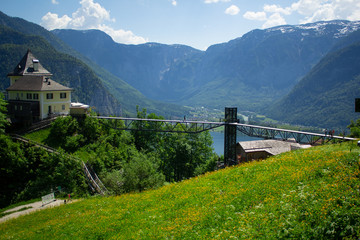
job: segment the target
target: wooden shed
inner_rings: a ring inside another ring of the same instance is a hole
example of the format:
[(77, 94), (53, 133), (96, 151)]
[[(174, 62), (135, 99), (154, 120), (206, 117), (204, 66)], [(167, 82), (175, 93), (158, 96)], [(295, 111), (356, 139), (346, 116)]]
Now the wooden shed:
[(279, 140), (260, 140), (256, 141), (246, 141), (237, 143), (237, 147), (236, 147), (238, 162), (245, 162), (255, 160), (264, 159), (270, 156), (273, 156), (281, 153), (286, 152), (297, 149), (310, 147), (310, 145), (304, 145), (294, 142), (285, 141)]
[(77, 102), (75, 103), (71, 103), (70, 110), (70, 115), (72, 116), (79, 117), (84, 116), (88, 113), (89, 109), (89, 105), (82, 104), (82, 103)]

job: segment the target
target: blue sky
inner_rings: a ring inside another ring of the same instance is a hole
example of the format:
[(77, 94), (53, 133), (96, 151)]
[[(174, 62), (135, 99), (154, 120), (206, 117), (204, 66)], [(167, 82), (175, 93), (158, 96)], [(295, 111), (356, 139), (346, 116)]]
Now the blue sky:
[(208, 46), (218, 43), (226, 42), (238, 37), (254, 29), (259, 29), (288, 24), (299, 24), (324, 20), (343, 19), (355, 21), (360, 19), (360, 0), (217, 0), (11, 0), (4, 0), (0, 5), (0, 10), (8, 15), (21, 18), (41, 25), (50, 30), (58, 28), (85, 29), (99, 29), (110, 35), (116, 42), (128, 44), (138, 44), (148, 42), (157, 42), (167, 44), (184, 44), (204, 51)]

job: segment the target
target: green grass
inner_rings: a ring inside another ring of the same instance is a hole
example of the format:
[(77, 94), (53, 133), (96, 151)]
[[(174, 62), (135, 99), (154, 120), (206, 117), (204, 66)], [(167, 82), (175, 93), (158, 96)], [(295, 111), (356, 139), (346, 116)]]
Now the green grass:
[(25, 137), (34, 141), (40, 143), (44, 144), (46, 140), (50, 133), (50, 128), (45, 128), (47, 129), (43, 129), (30, 133), (27, 134), (23, 137)]
[(175, 184), (168, 185), (156, 190), (113, 197), (98, 197), (51, 209), (41, 211), (0, 224), (0, 239), (173, 239), (289, 239), (337, 239), (341, 238), (356, 239), (360, 237), (360, 190), (359, 148), (353, 143), (339, 145), (327, 145), (305, 150), (299, 150), (269, 158), (265, 161), (248, 163), (211, 173)]

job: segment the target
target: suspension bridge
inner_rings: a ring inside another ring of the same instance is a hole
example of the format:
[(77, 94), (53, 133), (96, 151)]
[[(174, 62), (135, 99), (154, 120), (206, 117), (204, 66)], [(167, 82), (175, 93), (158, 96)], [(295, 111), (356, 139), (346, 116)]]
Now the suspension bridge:
[[(236, 156), (236, 135), (238, 131), (248, 136), (269, 139), (276, 139), (285, 141), (294, 140), (298, 143), (314, 144), (318, 142), (324, 143), (334, 139), (341, 141), (349, 141), (356, 140), (353, 138), (322, 133), (316, 133), (284, 129), (247, 124), (239, 123), (237, 116), (237, 108), (225, 108), (225, 118), (220, 122), (181, 120), (148, 119), (116, 117), (96, 116), (92, 116), (95, 118), (107, 120), (113, 120), (112, 127), (120, 130), (143, 131), (169, 132), (184, 133), (199, 133), (224, 126), (225, 130), (224, 137), (224, 161), (227, 166), (235, 164)], [(121, 120), (121, 124), (117, 122)]]

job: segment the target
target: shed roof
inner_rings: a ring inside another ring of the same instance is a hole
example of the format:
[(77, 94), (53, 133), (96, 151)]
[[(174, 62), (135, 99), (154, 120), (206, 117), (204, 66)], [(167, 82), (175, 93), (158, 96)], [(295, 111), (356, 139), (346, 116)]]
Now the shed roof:
[(259, 140), (257, 141), (248, 141), (240, 142), (237, 144), (241, 146), (241, 147), (246, 153), (253, 152), (261, 151), (265, 151), (272, 155), (275, 155), (295, 149), (304, 147), (301, 144), (297, 143), (278, 140)]
[(27, 52), (21, 60), (16, 66), (13, 71), (14, 72), (9, 73), (8, 76), (16, 76), (35, 75), (50, 76), (52, 75), (48, 70), (44, 68), (36, 57), (32, 54), (30, 50), (27, 51)]
[(10, 91), (72, 91), (73, 89), (62, 85), (50, 79), (46, 76), (23, 76), (23, 77), (19, 79), (13, 84), (8, 88), (5, 90)]
[(89, 108), (89, 105), (86, 105), (82, 103), (76, 102), (72, 102), (70, 106), (72, 108), (87, 109)]

